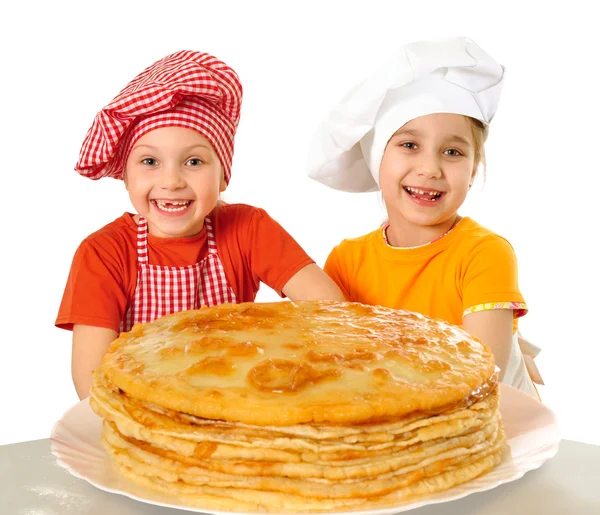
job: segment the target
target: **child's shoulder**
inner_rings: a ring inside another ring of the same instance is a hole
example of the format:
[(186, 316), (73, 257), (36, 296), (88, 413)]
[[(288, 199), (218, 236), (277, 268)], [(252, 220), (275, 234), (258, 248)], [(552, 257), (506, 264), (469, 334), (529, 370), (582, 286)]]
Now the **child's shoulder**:
[(281, 227), (264, 209), (247, 204), (239, 203), (231, 204), (220, 201), (210, 217), (214, 220), (215, 233), (219, 239), (232, 240), (252, 244), (252, 239), (259, 233), (270, 234), (272, 238), (283, 231)]
[(371, 243), (376, 235), (382, 232), (382, 227), (363, 235), (351, 238), (347, 238), (341, 241), (340, 245), (349, 246), (360, 246), (366, 244)]
[(376, 237), (383, 230), (379, 228), (361, 236), (343, 239), (339, 244), (334, 247), (333, 252), (345, 254), (353, 254), (360, 253), (375, 243)]
[(491, 251), (495, 249), (503, 249), (512, 251), (512, 246), (508, 240), (503, 236), (482, 225), (469, 217), (465, 217), (458, 226), (460, 237), (454, 242), (461, 246), (468, 254), (472, 249), (477, 247), (482, 248), (482, 247), (489, 248)]
[(220, 201), (215, 211), (215, 216), (220, 219), (249, 219), (255, 216), (262, 216), (267, 213), (264, 209), (244, 203), (227, 203)]
[(265, 210), (248, 204), (240, 203), (233, 203), (231, 204), (220, 201), (211, 216), (215, 218), (216, 231), (222, 233), (223, 231), (237, 233), (241, 231), (244, 232), (256, 227), (260, 226), (263, 221), (270, 218)]
[(105, 247), (108, 245), (126, 245), (132, 241), (135, 241), (137, 236), (137, 226), (131, 213), (125, 213), (124, 214), (91, 234), (85, 238), (84, 242), (95, 247)]

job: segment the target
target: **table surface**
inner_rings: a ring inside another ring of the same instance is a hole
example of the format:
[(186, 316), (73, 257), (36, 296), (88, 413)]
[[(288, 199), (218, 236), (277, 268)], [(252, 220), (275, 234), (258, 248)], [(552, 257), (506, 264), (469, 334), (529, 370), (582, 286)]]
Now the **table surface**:
[[(547, 515), (569, 514), (578, 515), (600, 515), (600, 446), (563, 440), (556, 456), (536, 470), (528, 472), (519, 480), (502, 485), (486, 492), (476, 493), (455, 501), (422, 507), (405, 513), (417, 515), (529, 515), (536, 513)], [(83, 480), (76, 478), (59, 466), (50, 451), (50, 441), (46, 439), (0, 446), (0, 515), (15, 515), (188, 515), (192, 512), (161, 507), (132, 500), (124, 496), (105, 492), (94, 487)]]

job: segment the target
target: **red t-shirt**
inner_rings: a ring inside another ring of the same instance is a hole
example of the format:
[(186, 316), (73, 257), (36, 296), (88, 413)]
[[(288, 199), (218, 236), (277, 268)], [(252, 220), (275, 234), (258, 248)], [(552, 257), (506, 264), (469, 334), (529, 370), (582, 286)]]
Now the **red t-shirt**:
[[(130, 301), (134, 296), (137, 279), (137, 226), (131, 213), (125, 214), (86, 238), (76, 250), (55, 326), (71, 330), (74, 323), (109, 328), (118, 332)], [(222, 204), (211, 215), (218, 253), (227, 278), (239, 302), (254, 301), (261, 281), (283, 296), (282, 288), (300, 269), (314, 262), (288, 233), (262, 209), (242, 204)], [(207, 233), (204, 228), (197, 236), (178, 238), (162, 238), (148, 234), (148, 254), (150, 265), (185, 267), (200, 261), (208, 255)]]

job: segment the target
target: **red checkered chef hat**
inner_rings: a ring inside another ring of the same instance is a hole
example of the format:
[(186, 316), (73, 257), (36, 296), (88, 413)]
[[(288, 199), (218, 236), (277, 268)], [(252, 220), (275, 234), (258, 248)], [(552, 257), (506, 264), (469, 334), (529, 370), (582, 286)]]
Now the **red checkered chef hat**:
[(171, 126), (185, 127), (198, 131), (212, 144), (223, 166), (225, 181), (229, 183), (234, 146), (234, 138), (239, 121), (242, 96), (242, 85), (235, 71), (211, 55), (194, 51), (179, 51), (160, 60), (146, 69), (135, 78), (105, 107), (98, 113), (84, 140), (75, 170), (84, 176), (94, 179), (105, 177), (123, 179), (124, 166), (132, 146), (140, 137), (154, 129)]

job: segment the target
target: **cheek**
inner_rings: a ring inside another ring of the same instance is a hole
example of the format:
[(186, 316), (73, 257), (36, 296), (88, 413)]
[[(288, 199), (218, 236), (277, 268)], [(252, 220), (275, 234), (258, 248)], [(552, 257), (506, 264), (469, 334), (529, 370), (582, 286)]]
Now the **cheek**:
[(469, 171), (461, 170), (460, 173), (452, 174), (448, 174), (447, 182), (448, 182), (451, 190), (457, 195), (464, 198), (467, 194), (469, 190), (469, 186), (471, 182), (471, 174)]
[(201, 174), (196, 178), (195, 178), (193, 187), (198, 197), (210, 199), (219, 195), (221, 183), (220, 172), (213, 174)]
[(388, 145), (382, 157), (380, 168), (380, 174), (400, 175), (406, 166), (407, 156), (403, 154), (402, 150), (399, 146)]
[(131, 196), (142, 195), (140, 194), (148, 193), (149, 187), (147, 183), (148, 181), (144, 180), (144, 177), (139, 175), (135, 173), (129, 173), (127, 177), (126, 188), (130, 195)]
[(399, 182), (404, 174), (402, 162), (386, 151), (382, 160), (379, 171), (379, 179), (380, 189), (384, 192), (389, 189), (397, 190)]

